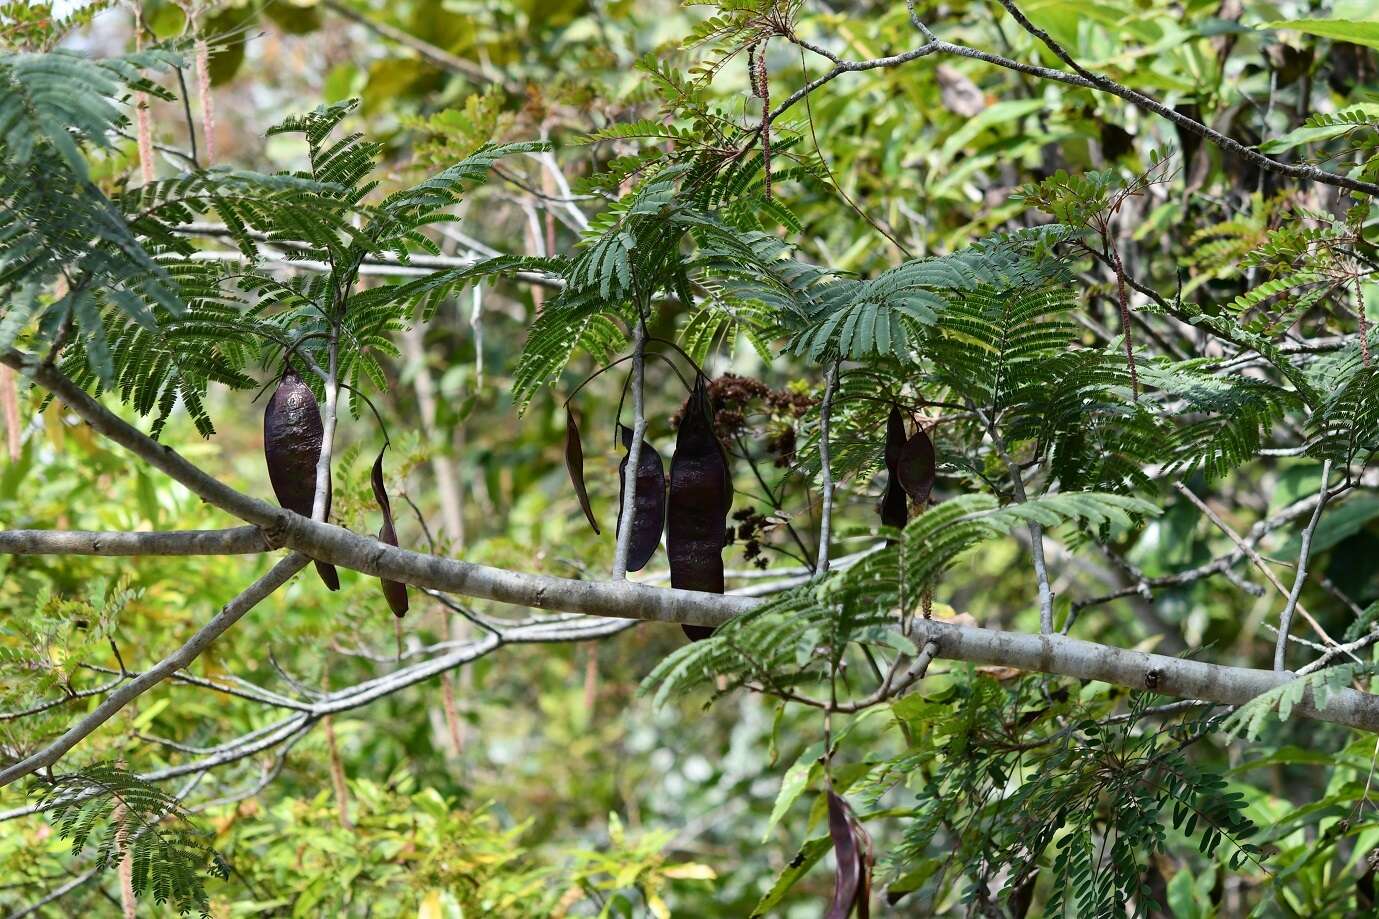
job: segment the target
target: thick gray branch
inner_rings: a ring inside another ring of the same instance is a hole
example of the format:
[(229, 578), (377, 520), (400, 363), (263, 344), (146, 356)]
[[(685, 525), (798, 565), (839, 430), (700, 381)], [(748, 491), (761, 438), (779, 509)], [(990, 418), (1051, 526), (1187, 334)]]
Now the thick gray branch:
[[(12, 350), (0, 356), (1, 361), (24, 371), (59, 397), (94, 428), (169, 475), (206, 500), (268, 531), (274, 540), (311, 556), (368, 574), (453, 593), (517, 605), (618, 618), (718, 626), (755, 607), (760, 600), (620, 582), (590, 582), (510, 571), (402, 550), (327, 524), (312, 521), (233, 490), (200, 470), (169, 448), (153, 441), (111, 413), (52, 367), (40, 367)], [(1055, 635), (1027, 635), (932, 621), (915, 623), (923, 641), (935, 641), (938, 657), (1104, 681), (1167, 695), (1240, 705), (1294, 677), (1269, 671), (1219, 665), (1123, 650)], [(1320, 709), (1309, 698), (1293, 710), (1300, 715), (1379, 733), (1379, 696), (1348, 689), (1332, 694)], [(294, 554), (294, 571), (305, 561)]]
[(261, 529), (255, 526), (242, 526), (228, 529), (154, 532), (115, 532), (28, 530), (0, 531), (0, 554), (19, 555), (141, 556), (235, 555), (260, 553), (272, 549)]
[[(1296, 677), (1271, 671), (1221, 665), (1116, 648), (1057, 635), (1035, 635), (961, 626), (934, 620), (922, 620), (915, 623), (916, 641), (931, 640), (938, 645), (937, 657), (1101, 681), (1174, 697), (1240, 705)], [(1379, 731), (1379, 695), (1346, 688), (1328, 697), (1325, 706), (1317, 707), (1309, 689), (1301, 709), (1293, 708), (1294, 714), (1374, 732)]]

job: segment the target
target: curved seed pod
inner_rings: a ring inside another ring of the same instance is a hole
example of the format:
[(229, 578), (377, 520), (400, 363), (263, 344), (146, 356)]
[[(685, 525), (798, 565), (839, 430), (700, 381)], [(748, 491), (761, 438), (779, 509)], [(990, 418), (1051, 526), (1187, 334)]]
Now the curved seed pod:
[(903, 529), (908, 519), (908, 505), (900, 477), (899, 469), (907, 444), (905, 425), (899, 407), (893, 404), (888, 417), (884, 455), (885, 462), (888, 472), (887, 484), (879, 508), (882, 525)]
[[(290, 366), (285, 371), (265, 410), (264, 421), (264, 441), (265, 457), (271, 484), (280, 506), (303, 516), (311, 517), (315, 494), (316, 468), (322, 451), (323, 427), (318, 404), (311, 390)], [(318, 561), (314, 563), (320, 577), (330, 590), (338, 590), (340, 585), (338, 574), (332, 565)], [(327, 479), (326, 514), (328, 519), (331, 503), (331, 484)]]
[(567, 406), (566, 438), (565, 449), (565, 464), (581, 508), (597, 536), (601, 531), (592, 511), (585, 484), (583, 470), (583, 455), (581, 438), (574, 412)]
[[(636, 488), (633, 527), (627, 562), (627, 571), (638, 571), (645, 567), (659, 545), (665, 524), (666, 502), (666, 481), (662, 458), (652, 445), (643, 440), (640, 451)], [(626, 453), (619, 466), (620, 489), (618, 506), (619, 516), (616, 531), (621, 531), (621, 513), (628, 457)], [(619, 433), (623, 446), (630, 451), (633, 430), (619, 424)]]
[(896, 477), (893, 472), (889, 479), (881, 500), (879, 511), (882, 524), (888, 527), (903, 529), (908, 521), (908, 506), (905, 492), (896, 481)]
[(871, 837), (853, 813), (850, 820), (858, 851), (858, 863), (860, 879), (857, 903), (859, 919), (869, 919), (872, 890), (872, 877), (875, 860), (874, 849)]
[(900, 486), (913, 502), (922, 509), (934, 486), (936, 477), (936, 455), (933, 442), (920, 425), (899, 451), (893, 474)]
[[(373, 493), (383, 515), (383, 523), (378, 535), (379, 541), (395, 547), (399, 546), (389, 499), (386, 491), (383, 474), (383, 459), (386, 443), (373, 465), (371, 479)], [(393, 614), (399, 618), (405, 616), (409, 607), (409, 603), (406, 585), (400, 582), (380, 578), (383, 593)]]
[[(667, 543), (672, 587), (715, 593), (724, 592), (724, 573), (722, 551), (726, 541), (727, 520), (732, 498), (731, 476), (726, 454), (715, 432), (711, 405), (703, 377), (699, 377), (683, 411), (671, 464), (667, 522)], [(686, 625), (682, 629), (692, 641), (707, 638), (714, 630), (705, 627)]]
[(830, 789), (827, 796), (829, 830), (834, 846), (837, 865), (834, 894), (824, 919), (846, 919), (850, 916), (857, 901), (861, 883), (862, 861), (848, 806), (844, 800)]
[[(1013, 919), (1025, 919), (1032, 904), (1039, 875), (1037, 868), (1030, 872), (1029, 876), (1017, 885), (1009, 900), (1009, 906)], [(1168, 902), (1165, 895), (1161, 902)]]
[(900, 458), (901, 453), (906, 441), (906, 430), (902, 415), (898, 406), (892, 403), (887, 422), (887, 426), (884, 457), (887, 468), (893, 471)]

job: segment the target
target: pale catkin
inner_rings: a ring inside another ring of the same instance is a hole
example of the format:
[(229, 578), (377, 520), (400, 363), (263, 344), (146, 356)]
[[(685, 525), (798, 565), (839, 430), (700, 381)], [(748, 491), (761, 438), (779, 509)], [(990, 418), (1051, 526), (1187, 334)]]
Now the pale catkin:
[(1368, 325), (1361, 277), (1357, 275), (1355, 279), (1358, 327), (1363, 365), (1366, 369), (1371, 366), (1371, 356), (1368, 335)]
[(0, 365), (0, 411), (3, 415), (6, 432), (6, 438), (9, 458), (13, 461), (18, 461), (21, 453), (21, 421), (18, 400), (16, 375), (8, 365)]
[(153, 182), (155, 177), (151, 114), (146, 94), (138, 92), (136, 104), (136, 121), (138, 152), (141, 178), (144, 185)]
[(194, 49), (197, 73), (198, 92), (201, 114), (206, 166), (212, 165), (215, 160), (215, 122), (214, 105), (209, 70), (209, 51), (207, 43), (204, 38), (197, 38)]
[[(133, 883), (133, 861), (129, 843), (127, 820), (127, 808), (121, 800), (114, 808), (113, 817), (117, 825), (116, 840), (116, 848), (120, 855), (117, 871), (121, 899), (122, 919), (136, 919), (137, 906)], [(122, 758), (116, 764), (122, 769), (126, 766)]]
[[(141, 179), (145, 185), (154, 181), (155, 173), (154, 150), (152, 136), (152, 121), (147, 94), (140, 92), (135, 97), (137, 145)], [(136, 50), (142, 50), (143, 42), (143, 24), (140, 8), (135, 5), (135, 22), (134, 26)]]
[(762, 101), (762, 113), (760, 126), (763, 160), (763, 194), (768, 201), (772, 196), (772, 186), (771, 165), (772, 161), (771, 138), (771, 124), (769, 82), (766, 60), (767, 41), (762, 41), (755, 56), (756, 72), (754, 76), (755, 91)]
[(328, 715), (322, 719), (328, 752), (329, 769), (336, 803), (339, 823), (343, 829), (350, 830), (354, 826), (350, 814), (350, 798), (342, 762), (339, 752), (332, 717)]

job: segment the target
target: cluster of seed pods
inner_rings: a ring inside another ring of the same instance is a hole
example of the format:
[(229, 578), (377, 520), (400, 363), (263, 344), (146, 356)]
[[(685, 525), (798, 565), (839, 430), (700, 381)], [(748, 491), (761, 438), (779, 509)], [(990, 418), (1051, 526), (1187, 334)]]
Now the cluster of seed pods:
[[(683, 408), (668, 480), (662, 456), (645, 439), (640, 446), (626, 570), (641, 571), (654, 555), (665, 532), (672, 587), (715, 593), (724, 592), (723, 553), (733, 492), (729, 459), (715, 429), (713, 403), (700, 373)], [(285, 370), (264, 414), (265, 453), (270, 481), (281, 506), (310, 517), (324, 433), (318, 403), (310, 389), (290, 367)], [(936, 481), (936, 457), (933, 443), (921, 425), (910, 434), (899, 406), (892, 404), (887, 420), (884, 457), (888, 478), (879, 509), (882, 524), (899, 529), (907, 524), (910, 501), (923, 508)], [(873, 858), (870, 838), (844, 799), (830, 789), (827, 795), (829, 829), (837, 861), (834, 892), (825, 919), (846, 919), (855, 912), (864, 919), (868, 916)], [(584, 482), (582, 439), (574, 412), (567, 410), (565, 463), (581, 508), (595, 533), (601, 533)], [(394, 547), (398, 542), (383, 473), (384, 451), (380, 451), (371, 471), (371, 486), (384, 518), (378, 540)], [(618, 432), (625, 454), (619, 466), (618, 532), (622, 531), (622, 508), (634, 431), (619, 423)], [(382, 590), (392, 612), (400, 618), (408, 611), (408, 591), (403, 583), (381, 579)], [(317, 572), (332, 591), (340, 587), (334, 566), (317, 561)], [(709, 637), (714, 629), (684, 624), (684, 632), (692, 641)], [(328, 483), (326, 514), (331, 505)]]
[[(724, 592), (723, 550), (727, 539), (727, 523), (733, 492), (728, 457), (714, 428), (713, 409), (703, 375), (699, 375), (682, 411), (668, 482), (662, 457), (645, 439), (640, 446), (627, 566), (628, 571), (642, 570), (654, 555), (665, 532), (672, 587), (716, 593)], [(575, 414), (567, 410), (565, 461), (578, 501), (595, 534), (601, 532), (592, 510), (584, 480), (581, 436)], [(633, 432), (620, 424), (617, 431), (626, 452), (619, 467), (620, 488), (618, 530), (622, 530), (622, 496), (625, 490)], [(682, 627), (688, 637), (696, 641), (712, 634), (713, 629), (688, 625)]]
[(879, 509), (881, 520), (885, 526), (902, 529), (908, 520), (910, 500), (922, 509), (932, 491), (936, 477), (936, 455), (932, 441), (922, 426), (917, 426), (912, 436), (907, 434), (905, 421), (899, 407), (893, 404), (888, 415), (884, 455), (888, 478)]

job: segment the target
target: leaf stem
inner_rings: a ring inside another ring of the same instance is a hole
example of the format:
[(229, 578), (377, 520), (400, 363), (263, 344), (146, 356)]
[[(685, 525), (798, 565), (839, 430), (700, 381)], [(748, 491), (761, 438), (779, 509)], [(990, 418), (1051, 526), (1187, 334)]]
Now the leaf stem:
[(831, 519), (833, 509), (834, 491), (829, 445), (831, 407), (838, 374), (840, 361), (836, 359), (830, 366), (826, 374), (824, 392), (820, 408), (819, 434), (820, 440), (819, 446), (821, 467), (821, 506), (818, 554), (814, 574), (816, 578), (824, 576), (829, 570), (829, 558)]

